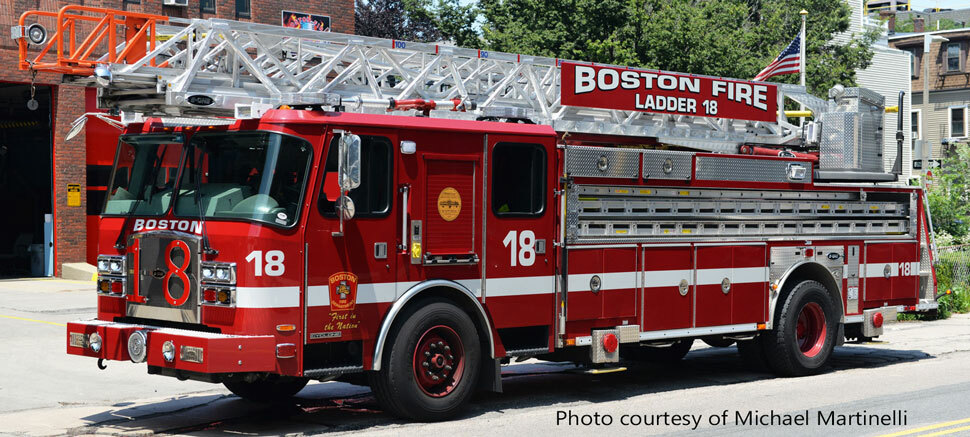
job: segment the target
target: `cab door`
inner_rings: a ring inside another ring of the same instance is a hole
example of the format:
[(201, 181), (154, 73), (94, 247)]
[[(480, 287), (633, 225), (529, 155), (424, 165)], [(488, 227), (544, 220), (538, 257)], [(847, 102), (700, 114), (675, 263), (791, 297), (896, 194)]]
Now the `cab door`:
[[(311, 194), (314, 198), (308, 217), (306, 236), (307, 287), (306, 302), (306, 334), (307, 352), (304, 365), (307, 369), (370, 364), (359, 361), (351, 363), (326, 362), (328, 356), (360, 356), (362, 350), (372, 350), (377, 327), (385, 310), (395, 299), (397, 257), (393, 256), (400, 230), (395, 221), (398, 216), (393, 184), (396, 172), (395, 158), (397, 135), (396, 131), (356, 127), (330, 131), (319, 161), (318, 179)], [(357, 134), (361, 140), (361, 185), (348, 193), (355, 207), (355, 217), (341, 221), (335, 206), (340, 190), (337, 179), (339, 136)], [(332, 347), (344, 348), (338, 351), (327, 349)]]
[(555, 303), (555, 243), (557, 205), (554, 194), (557, 174), (554, 137), (531, 137), (491, 134), (487, 136), (488, 153), (486, 196), (484, 251), (487, 255), (485, 269), (486, 282), (485, 301), (499, 333), (504, 329), (517, 328), (502, 338), (507, 350), (532, 349), (544, 347), (554, 333)]

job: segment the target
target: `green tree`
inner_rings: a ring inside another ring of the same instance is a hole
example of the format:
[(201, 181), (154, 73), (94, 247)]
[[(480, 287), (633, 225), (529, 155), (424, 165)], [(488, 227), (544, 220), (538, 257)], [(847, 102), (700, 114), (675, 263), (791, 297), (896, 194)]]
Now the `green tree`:
[(948, 233), (957, 244), (966, 242), (970, 229), (970, 146), (966, 143), (958, 143), (953, 145), (949, 154), (944, 158), (942, 168), (933, 170), (934, 176), (934, 184), (928, 191), (928, 198), (935, 231)]
[[(943, 18), (933, 22), (926, 23), (924, 30), (926, 31), (947, 30), (957, 29), (963, 27), (961, 24), (947, 18)], [(908, 33), (915, 32), (915, 22), (911, 16), (896, 23), (895, 31), (899, 33)]]
[[(494, 50), (710, 75), (743, 78), (752, 78), (788, 45), (800, 29), (801, 18), (798, 13), (802, 8), (809, 11), (807, 29), (807, 80), (810, 91), (823, 96), (834, 84), (855, 85), (855, 69), (868, 67), (872, 56), (871, 46), (879, 34), (875, 31), (855, 35), (846, 42), (833, 41), (833, 35), (848, 31), (850, 10), (845, 2), (826, 0), (479, 0), (484, 20), (482, 32), (489, 49)], [(797, 83), (799, 75), (775, 76), (772, 81)]]
[(449, 41), (461, 46), (469, 46), (474, 47), (480, 45), (478, 34), (474, 27), (478, 14), (474, 5), (461, 5), (457, 0), (390, 0), (356, 0), (355, 15), (356, 34), (368, 36), (423, 42)]

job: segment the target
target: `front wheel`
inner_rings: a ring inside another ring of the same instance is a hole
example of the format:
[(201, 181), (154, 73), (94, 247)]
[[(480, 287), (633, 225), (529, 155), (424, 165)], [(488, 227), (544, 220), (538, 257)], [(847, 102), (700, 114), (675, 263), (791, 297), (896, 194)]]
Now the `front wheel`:
[(834, 348), (838, 331), (838, 312), (832, 299), (824, 286), (818, 282), (809, 280), (797, 284), (788, 295), (780, 312), (776, 329), (765, 334), (764, 343), (766, 356), (773, 370), (785, 376), (801, 376), (820, 372), (827, 364)]
[(458, 413), (473, 394), (481, 363), (481, 348), (475, 325), (465, 312), (449, 303), (436, 301), (426, 304), (417, 304), (412, 309), (393, 335), (389, 350), (385, 354), (381, 370), (371, 375), (371, 386), (379, 402), (393, 414), (414, 420), (433, 421), (446, 419)]

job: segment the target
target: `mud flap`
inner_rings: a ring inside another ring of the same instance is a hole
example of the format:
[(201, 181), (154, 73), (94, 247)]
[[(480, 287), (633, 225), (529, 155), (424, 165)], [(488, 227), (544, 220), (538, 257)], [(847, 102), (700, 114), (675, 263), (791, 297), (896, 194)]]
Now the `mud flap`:
[[(479, 380), (479, 390), (488, 392), (501, 393), (503, 392), (502, 386), (501, 369), (500, 359), (483, 360)], [(487, 362), (491, 361), (491, 365)]]
[(843, 323), (839, 323), (839, 331), (836, 337), (837, 342), (836, 343), (836, 347), (843, 346), (845, 342), (845, 324)]

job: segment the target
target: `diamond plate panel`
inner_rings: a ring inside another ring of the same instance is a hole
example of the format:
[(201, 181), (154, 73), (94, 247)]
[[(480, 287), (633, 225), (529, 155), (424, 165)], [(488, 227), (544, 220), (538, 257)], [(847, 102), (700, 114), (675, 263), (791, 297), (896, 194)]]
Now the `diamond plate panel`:
[(566, 150), (567, 170), (570, 176), (579, 177), (620, 178), (634, 179), (639, 178), (640, 150), (622, 149), (613, 149), (597, 147), (568, 147)]
[(701, 180), (727, 181), (762, 182), (793, 182), (788, 177), (787, 169), (789, 164), (801, 165), (806, 167), (806, 176), (804, 180), (796, 182), (811, 182), (812, 165), (806, 162), (769, 159), (735, 158), (707, 157), (698, 157), (696, 161), (696, 179)]
[(661, 151), (645, 150), (643, 154), (642, 177), (645, 179), (690, 180), (692, 173), (692, 163), (695, 153), (690, 152), (668, 151)]

